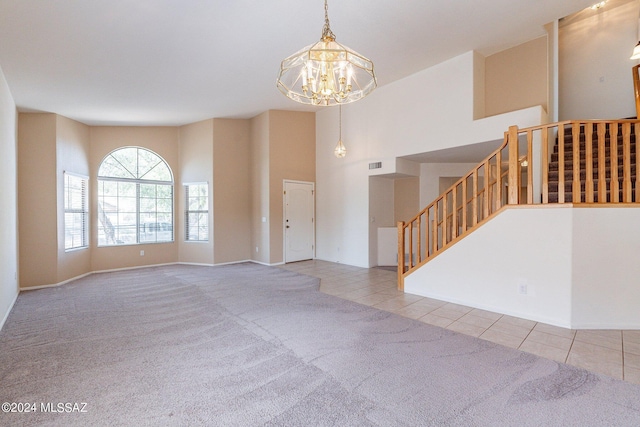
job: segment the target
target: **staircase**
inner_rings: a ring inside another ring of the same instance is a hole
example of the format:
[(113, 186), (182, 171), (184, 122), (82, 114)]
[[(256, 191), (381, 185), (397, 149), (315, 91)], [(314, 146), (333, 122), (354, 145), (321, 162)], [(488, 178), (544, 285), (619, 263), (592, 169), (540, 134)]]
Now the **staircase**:
[[(580, 129), (578, 137), (579, 148), (577, 150), (579, 156), (580, 200), (575, 201), (584, 203), (588, 201), (586, 193), (588, 166), (587, 157), (591, 159), (589, 168), (592, 179), (594, 200), (588, 202), (614, 202), (612, 193), (618, 193), (616, 202), (624, 199), (623, 189), (625, 185), (625, 170), (624, 165), (625, 159), (629, 160), (629, 175), (627, 179), (632, 191), (632, 196), (630, 201), (635, 202), (636, 171), (636, 145), (635, 126), (630, 127), (629, 155), (625, 158), (625, 150), (623, 134), (618, 128), (613, 143), (614, 148), (612, 153), (611, 133), (609, 127), (604, 134), (604, 144), (599, 142), (597, 129), (593, 129), (591, 135), (587, 135), (584, 124)], [(556, 138), (556, 144), (551, 155), (548, 178), (549, 203), (559, 203), (560, 169), (563, 168), (564, 194), (564, 202), (573, 202), (574, 178), (574, 137), (572, 128), (568, 127), (564, 132), (562, 151), (559, 142), (559, 138)], [(588, 153), (587, 138), (591, 141), (591, 154)], [(565, 164), (560, 165), (559, 159), (562, 154)], [(603, 156), (601, 158), (600, 145), (604, 146)], [(601, 200), (601, 193), (605, 196)]]
[(462, 239), (505, 209), (521, 206), (531, 207), (555, 204), (571, 204), (571, 208), (583, 204), (592, 207), (598, 205), (632, 207), (640, 207), (640, 175), (636, 173), (640, 166), (636, 153), (636, 135), (640, 135), (640, 119), (567, 121), (542, 125), (524, 129), (513, 126), (506, 132), (503, 144), (408, 222), (398, 222), (398, 289), (403, 290), (404, 278)]

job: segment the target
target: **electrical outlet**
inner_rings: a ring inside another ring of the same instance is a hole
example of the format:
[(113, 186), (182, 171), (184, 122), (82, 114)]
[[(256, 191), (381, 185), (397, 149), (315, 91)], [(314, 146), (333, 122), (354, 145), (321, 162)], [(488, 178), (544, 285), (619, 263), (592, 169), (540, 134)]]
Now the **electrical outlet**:
[(525, 281), (521, 281), (518, 285), (518, 293), (522, 295), (527, 295), (528, 291), (527, 287), (527, 283)]
[(145, 255), (145, 251), (143, 250), (140, 251), (140, 256), (144, 256)]
[(260, 252), (259, 251), (259, 247), (257, 245), (255, 248), (256, 253)]

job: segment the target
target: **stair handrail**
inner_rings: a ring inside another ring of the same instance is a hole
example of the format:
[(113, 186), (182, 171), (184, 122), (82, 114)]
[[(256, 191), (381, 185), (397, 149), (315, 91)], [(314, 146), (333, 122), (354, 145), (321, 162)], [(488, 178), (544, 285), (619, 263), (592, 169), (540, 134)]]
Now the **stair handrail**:
[(636, 110), (636, 118), (640, 120), (640, 64), (639, 64), (632, 67), (633, 80), (634, 84), (634, 90)]
[[(398, 221), (398, 289), (403, 290), (405, 277), (466, 236), (504, 209), (513, 205), (584, 204), (632, 204), (640, 207), (640, 194), (636, 198), (636, 192), (640, 192), (640, 175), (631, 171), (640, 170), (640, 161), (636, 156), (632, 165), (631, 134), (640, 135), (640, 120), (625, 119), (621, 120), (593, 120), (563, 121), (520, 129), (512, 125), (505, 134), (503, 144), (407, 222)], [(549, 183), (549, 167), (556, 136), (559, 143), (557, 157), (566, 160), (558, 162), (558, 192), (550, 198)], [(605, 152), (613, 143), (606, 144), (607, 137), (615, 137), (616, 150), (610, 150), (611, 156), (610, 162), (615, 162), (619, 167), (609, 169), (611, 177), (607, 178)], [(565, 168), (567, 162), (564, 151), (565, 139), (569, 129), (571, 134), (570, 170)], [(580, 165), (583, 158), (586, 165), (585, 178), (582, 178)], [(565, 181), (565, 172), (570, 173), (571, 181)], [(584, 156), (580, 149), (582, 140), (585, 146)], [(622, 158), (618, 158), (618, 151), (622, 151)], [(595, 147), (598, 156), (592, 155)], [(573, 200), (573, 193), (580, 196)]]

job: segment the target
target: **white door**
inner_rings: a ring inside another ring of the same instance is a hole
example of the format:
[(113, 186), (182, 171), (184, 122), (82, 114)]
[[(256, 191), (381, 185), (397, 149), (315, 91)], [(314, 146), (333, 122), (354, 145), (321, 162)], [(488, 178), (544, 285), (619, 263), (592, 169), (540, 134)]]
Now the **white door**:
[(292, 262), (311, 259), (314, 259), (314, 239), (315, 235), (314, 214), (314, 183), (304, 182), (284, 181), (284, 224), (285, 262)]

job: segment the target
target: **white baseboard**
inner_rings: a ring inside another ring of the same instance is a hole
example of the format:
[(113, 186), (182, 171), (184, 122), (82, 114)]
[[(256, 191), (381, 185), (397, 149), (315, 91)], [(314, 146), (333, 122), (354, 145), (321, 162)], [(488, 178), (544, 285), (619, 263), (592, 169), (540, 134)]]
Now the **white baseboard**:
[(239, 264), (249, 262), (269, 266), (279, 265), (284, 263), (265, 264), (254, 260), (245, 259), (245, 260), (235, 261), (215, 264), (203, 263), (176, 262), (127, 267), (92, 271), (63, 281), (58, 283), (34, 286), (32, 287), (20, 287), (19, 292), (28, 291), (48, 288), (57, 287), (93, 274), (107, 273), (112, 272), (149, 268), (172, 265), (184, 265), (205, 266), (209, 267)]
[(255, 262), (249, 259), (245, 259), (245, 260), (234, 261), (221, 263), (216, 263), (212, 265), (215, 266), (221, 266), (238, 264), (250, 262)]
[(229, 262), (209, 264), (210, 263), (202, 263), (180, 262), (175, 263), (177, 264), (186, 265), (203, 266), (207, 266), (212, 267), (219, 266), (232, 265), (246, 263), (253, 263), (266, 266), (271, 266), (284, 265), (284, 262), (274, 263), (266, 263), (255, 260), (245, 259), (246, 260), (233, 261)]
[(255, 260), (245, 259), (246, 260), (233, 261), (229, 262), (209, 264), (210, 263), (202, 263), (180, 262), (175, 263), (178, 264), (185, 265), (204, 266), (221, 266), (238, 264), (247, 263), (253, 263), (265, 266), (276, 266), (285, 264), (284, 262), (272, 263), (267, 263)]
[(244, 262), (250, 262), (261, 265), (266, 266), (273, 266), (282, 265), (286, 264), (284, 262), (272, 263), (268, 263), (255, 260), (248, 260)]
[(28, 291), (41, 289), (48, 288), (57, 287), (73, 281), (90, 275), (94, 273), (95, 272), (90, 272), (77, 276), (74, 277), (61, 282), (53, 284), (41, 285), (30, 287), (21, 287), (19, 292)]
[(164, 263), (162, 264), (156, 264), (140, 266), (118, 268), (112, 269), (91, 271), (68, 279), (58, 283), (28, 287), (21, 287), (19, 291), (28, 291), (41, 289), (48, 288), (57, 287), (65, 284), (82, 278), (93, 274), (113, 272), (145, 268), (149, 268), (176, 264), (178, 263)]
[(16, 303), (19, 292), (18, 291), (14, 297), (5, 314), (0, 322), (0, 331), (1, 331), (8, 317), (12, 310), (15, 303)]
[(175, 264), (183, 265), (196, 266), (211, 267), (215, 265), (216, 264), (206, 263), (202, 263), (184, 262), (176, 262)]
[[(104, 273), (113, 272), (130, 270), (134, 270), (144, 268), (150, 268), (163, 266), (174, 265), (179, 263), (173, 262), (170, 263), (166, 263), (146, 265), (129, 267), (118, 268), (112, 269), (93, 271), (87, 274), (91, 274)], [(82, 277), (84, 276), (80, 276), (78, 278)], [(76, 279), (71, 279), (74, 280)]]

